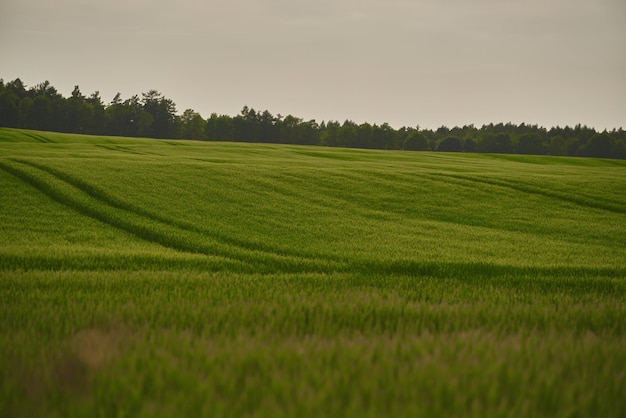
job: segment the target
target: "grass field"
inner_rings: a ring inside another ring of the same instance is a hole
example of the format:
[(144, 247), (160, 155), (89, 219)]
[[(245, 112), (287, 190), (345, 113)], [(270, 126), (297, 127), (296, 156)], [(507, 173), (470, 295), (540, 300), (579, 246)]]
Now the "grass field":
[(0, 129), (0, 416), (130, 416), (282, 416), (626, 417), (626, 161), (529, 156), (396, 152), (262, 144), (216, 143), (83, 136)]

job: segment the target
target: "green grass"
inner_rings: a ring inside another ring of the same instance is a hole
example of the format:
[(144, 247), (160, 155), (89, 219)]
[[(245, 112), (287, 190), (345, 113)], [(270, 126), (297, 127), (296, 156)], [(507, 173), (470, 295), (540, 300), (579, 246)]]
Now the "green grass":
[(285, 416), (624, 417), (626, 408), (626, 162), (600, 159), (376, 151), (258, 144), (189, 142), (82, 136), (0, 129), (0, 416)]

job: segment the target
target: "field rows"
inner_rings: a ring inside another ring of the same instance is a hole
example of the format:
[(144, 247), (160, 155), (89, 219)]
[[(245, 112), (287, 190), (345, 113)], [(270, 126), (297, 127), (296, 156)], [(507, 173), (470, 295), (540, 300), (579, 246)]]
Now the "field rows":
[[(371, 162), (309, 166), (292, 164), (280, 166), (270, 159), (263, 162), (266, 166), (256, 166), (256, 158), (247, 165), (232, 155), (230, 164), (191, 163), (186, 155), (176, 158), (122, 159), (99, 160), (110, 155), (96, 152), (91, 157), (38, 159), (19, 157), (0, 161), (6, 172), (20, 178), (69, 208), (147, 241), (182, 252), (205, 254), (272, 269), (275, 262), (278, 270), (299, 265), (307, 271), (336, 271), (354, 263), (397, 260), (409, 265), (427, 262), (474, 263), (478, 261), (500, 264), (529, 265), (615, 267), (615, 263), (602, 263), (602, 259), (615, 257), (624, 243), (622, 194), (609, 197), (587, 189), (565, 195), (558, 190), (539, 188), (528, 179), (518, 179), (509, 173), (473, 174), (478, 169), (469, 165), (467, 174), (462, 175), (422, 168), (418, 163), (375, 166)], [(70, 160), (73, 173), (66, 170)], [(620, 247), (614, 247), (615, 240), (620, 240)]]
[[(185, 253), (200, 254), (213, 257), (216, 263), (224, 263), (226, 268), (236, 268), (236, 264), (252, 264), (259, 270), (268, 259), (284, 268), (289, 261), (286, 256), (279, 254), (268, 254), (257, 248), (246, 248), (246, 244), (241, 242), (232, 243), (227, 239), (216, 239), (193, 225), (169, 220), (162, 216), (108, 197), (96, 188), (48, 167), (22, 161), (18, 162), (12, 161), (12, 164), (1, 163), (0, 168), (12, 174), (38, 189), (52, 199), (80, 213), (146, 241)], [(300, 256), (299, 263), (307, 262)]]
[(544, 157), (376, 151), (256, 144), (167, 141), (71, 135), (0, 129), (0, 368), (0, 416), (212, 416), (285, 416), (626, 417), (626, 225), (626, 163), (622, 161)]

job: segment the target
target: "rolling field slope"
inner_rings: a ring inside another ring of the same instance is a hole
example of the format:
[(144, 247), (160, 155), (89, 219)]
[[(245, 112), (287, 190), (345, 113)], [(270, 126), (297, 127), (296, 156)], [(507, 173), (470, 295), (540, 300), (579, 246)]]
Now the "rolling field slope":
[(426, 416), (626, 416), (626, 161), (528, 156), (396, 152), (261, 144), (191, 142), (84, 136), (0, 129), (0, 359), (0, 416)]

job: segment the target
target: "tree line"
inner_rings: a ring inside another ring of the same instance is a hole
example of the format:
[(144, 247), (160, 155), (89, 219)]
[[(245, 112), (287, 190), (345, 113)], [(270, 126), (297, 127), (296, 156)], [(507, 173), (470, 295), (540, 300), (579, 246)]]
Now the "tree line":
[(121, 136), (244, 142), (257, 142), (400, 150), (494, 153), (597, 157), (626, 159), (626, 132), (622, 128), (599, 132), (586, 126), (544, 128), (536, 125), (504, 123), (484, 125), (478, 128), (473, 125), (450, 128), (443, 126), (435, 130), (406, 127), (395, 129), (386, 123), (381, 125), (365, 123), (358, 124), (349, 120), (343, 122), (306, 120), (293, 116), (272, 115), (269, 111), (259, 111), (245, 106), (237, 116), (213, 113), (206, 119), (190, 108), (178, 115), (175, 103), (155, 89), (123, 100), (119, 93), (106, 105), (97, 91), (86, 97), (76, 85), (69, 97), (64, 97), (47, 81), (28, 88), (19, 78), (6, 83), (0, 78), (0, 126), (71, 133)]

